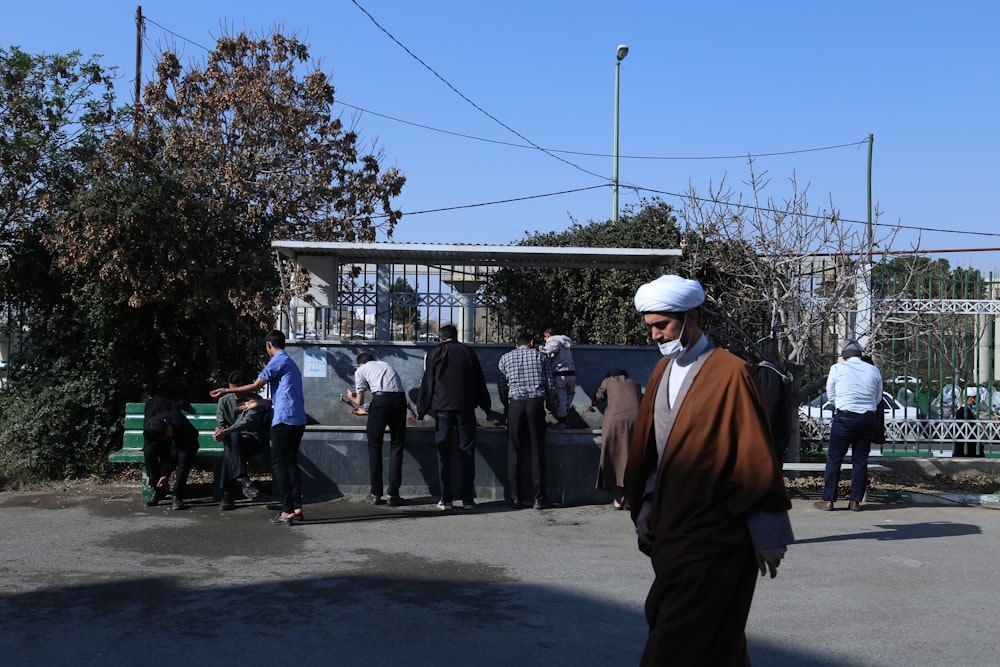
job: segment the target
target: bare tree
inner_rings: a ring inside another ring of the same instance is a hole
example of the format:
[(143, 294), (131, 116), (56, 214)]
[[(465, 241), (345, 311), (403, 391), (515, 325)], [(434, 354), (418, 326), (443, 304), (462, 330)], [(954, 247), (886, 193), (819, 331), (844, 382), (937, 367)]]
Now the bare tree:
[[(871, 232), (843, 219), (837, 207), (810, 209), (807, 186), (801, 189), (794, 175), (789, 179), (790, 195), (780, 200), (766, 194), (770, 184), (766, 171), (759, 172), (749, 159), (750, 202), (725, 186), (725, 180), (717, 187), (709, 186), (708, 197), (703, 197), (691, 186), (678, 216), (684, 225), (686, 245), (684, 262), (692, 276), (704, 273), (709, 266), (715, 275), (725, 276), (711, 291), (710, 306), (742, 337), (746, 355), (770, 361), (787, 371), (793, 379), (792, 396), (801, 396), (807, 369), (819, 370), (832, 360), (829, 352), (844, 338), (860, 338), (869, 351), (875, 349), (891, 307), (874, 303), (871, 286), (872, 260), (890, 247), (898, 229), (883, 229), (872, 223)], [(746, 251), (734, 254), (717, 252), (720, 242)]]

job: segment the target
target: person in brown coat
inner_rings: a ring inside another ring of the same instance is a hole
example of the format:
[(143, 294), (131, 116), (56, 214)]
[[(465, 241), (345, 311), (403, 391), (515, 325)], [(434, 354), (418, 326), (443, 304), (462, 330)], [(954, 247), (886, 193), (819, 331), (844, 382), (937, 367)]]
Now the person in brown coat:
[(756, 379), (745, 361), (717, 347), (699, 330), (704, 290), (698, 282), (669, 274), (638, 288), (634, 302), (664, 358), (654, 367), (642, 401), (626, 469), (625, 486), (641, 550), (650, 556), (655, 577), (644, 606), (649, 633), (640, 664), (645, 665), (749, 665), (745, 630), (758, 574), (775, 576), (788, 544), (794, 541), (787, 511), (791, 507), (772, 445), (765, 411)]
[(624, 499), (624, 478), (629, 446), (633, 433), (641, 399), (641, 388), (622, 368), (609, 371), (596, 392), (588, 410), (593, 411), (602, 403), (606, 402), (608, 407), (604, 410), (602, 429), (602, 444), (596, 489), (612, 492), (614, 508), (618, 510), (627, 509), (627, 504)]

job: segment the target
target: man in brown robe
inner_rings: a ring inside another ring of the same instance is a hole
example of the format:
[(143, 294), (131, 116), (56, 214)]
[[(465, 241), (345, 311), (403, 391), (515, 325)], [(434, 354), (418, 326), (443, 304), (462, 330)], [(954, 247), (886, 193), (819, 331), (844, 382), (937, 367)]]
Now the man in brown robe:
[(618, 510), (626, 509), (628, 504), (624, 502), (624, 477), (628, 454), (641, 399), (641, 388), (622, 368), (609, 371), (595, 393), (591, 404), (587, 409), (592, 412), (603, 402), (607, 402), (601, 429), (602, 443), (596, 488), (613, 493), (613, 507)]
[(650, 630), (641, 665), (749, 665), (745, 628), (758, 573), (774, 577), (787, 546), (793, 539), (787, 511), (790, 507), (781, 473), (772, 449), (765, 411), (753, 371), (739, 358), (714, 346), (700, 330), (700, 309), (705, 294), (699, 283), (676, 276), (664, 276), (639, 288), (634, 302), (665, 358), (656, 365), (647, 384), (629, 454), (625, 482), (640, 549), (651, 557), (655, 578), (644, 606)]

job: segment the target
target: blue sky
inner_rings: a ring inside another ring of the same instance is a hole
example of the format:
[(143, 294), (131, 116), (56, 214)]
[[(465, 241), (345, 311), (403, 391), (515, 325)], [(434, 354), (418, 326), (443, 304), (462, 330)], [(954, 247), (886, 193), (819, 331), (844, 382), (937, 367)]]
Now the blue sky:
[[(409, 242), (508, 244), (528, 232), (566, 229), (573, 221), (607, 220), (611, 215), (615, 49), (622, 43), (631, 49), (621, 66), (620, 207), (638, 203), (642, 197), (627, 185), (679, 195), (692, 186), (702, 193), (722, 179), (739, 190), (748, 175), (746, 159), (680, 159), (807, 151), (756, 159), (772, 181), (767, 194), (779, 200), (790, 196), (789, 178), (809, 187), (810, 208), (837, 206), (845, 219), (867, 219), (867, 136), (874, 134), (873, 199), (882, 211), (881, 223), (905, 225), (892, 248), (955, 249), (1000, 248), (1000, 229), (994, 196), (1000, 147), (1000, 42), (993, 33), (1000, 22), (1000, 3), (984, 0), (945, 3), (920, 0), (708, 2), (633, 1), (627, 3), (511, 0), (506, 3), (384, 0), (294, 2), (147, 0), (141, 5), (148, 22), (143, 56), (147, 79), (156, 52), (166, 45), (199, 62), (221, 32), (281, 30), (304, 38), (337, 89), (335, 112), (356, 125), (366, 143), (376, 142), (408, 179), (397, 206), (406, 214), (391, 240)], [(1, 0), (0, 44), (32, 52), (102, 54), (102, 63), (121, 67), (120, 96), (130, 100), (134, 72), (136, 3), (119, 1), (26, 3)], [(1000, 251), (941, 254), (953, 264), (1000, 273)], [(558, 151), (564, 162), (531, 147), (503, 124), (540, 147)]]

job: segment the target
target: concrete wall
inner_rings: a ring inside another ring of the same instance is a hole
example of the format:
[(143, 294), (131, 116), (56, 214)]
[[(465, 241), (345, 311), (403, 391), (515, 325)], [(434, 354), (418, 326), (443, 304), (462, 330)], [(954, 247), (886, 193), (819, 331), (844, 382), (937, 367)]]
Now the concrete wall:
[[(416, 405), (425, 354), (437, 343), (295, 344), (290, 342), (286, 350), (303, 371), (306, 408), (309, 419), (301, 450), (305, 494), (311, 497), (335, 497), (342, 494), (364, 494), (368, 492), (368, 463), (364, 417), (353, 416), (337, 396), (354, 387), (355, 356), (365, 351), (392, 365), (401, 376), (411, 403)], [(569, 419), (570, 429), (549, 431), (547, 439), (549, 497), (553, 502), (588, 503), (609, 502), (609, 495), (594, 489), (599, 459), (602, 413), (585, 411), (608, 369), (624, 368), (642, 387), (660, 356), (655, 347), (621, 347), (581, 346), (572, 348), (577, 369), (577, 391)], [(506, 486), (506, 430), (502, 425), (502, 407), (497, 389), (498, 359), (514, 345), (472, 345), (481, 362), (493, 402), (493, 412), (488, 418), (478, 410), (476, 489), (479, 498), (499, 500), (510, 493)], [(421, 421), (411, 420), (408, 430), (401, 494), (405, 497), (436, 497), (439, 493), (436, 452), (433, 441), (435, 421), (429, 417)], [(456, 457), (454, 488), (458, 489), (458, 463)]]

